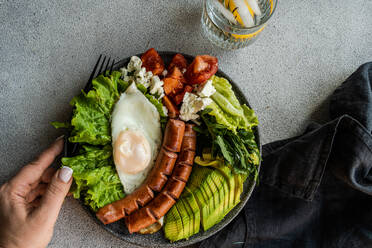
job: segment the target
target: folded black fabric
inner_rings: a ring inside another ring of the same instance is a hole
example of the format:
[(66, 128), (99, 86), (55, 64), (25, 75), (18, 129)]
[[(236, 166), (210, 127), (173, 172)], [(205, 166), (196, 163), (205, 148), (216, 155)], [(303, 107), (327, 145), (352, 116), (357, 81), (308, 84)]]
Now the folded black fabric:
[(311, 124), (302, 136), (268, 144), (263, 147), (263, 161), (260, 174), (260, 182), (244, 209), (234, 221), (217, 234), (201, 243), (200, 248), (225, 247), (253, 247), (257, 248), (270, 247), (372, 247), (372, 108), (372, 62), (363, 65), (344, 82), (334, 93), (331, 97), (330, 108), (330, 117), (334, 120), (324, 125)]

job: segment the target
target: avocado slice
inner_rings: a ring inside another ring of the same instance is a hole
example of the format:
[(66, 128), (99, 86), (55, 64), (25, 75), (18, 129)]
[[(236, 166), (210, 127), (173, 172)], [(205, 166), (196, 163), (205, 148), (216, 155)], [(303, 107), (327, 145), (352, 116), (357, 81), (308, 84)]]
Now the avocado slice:
[(199, 205), (198, 205), (193, 193), (186, 187), (185, 187), (184, 191), (185, 193), (183, 200), (184, 198), (184, 204), (187, 204), (193, 214), (193, 222), (194, 222), (192, 235), (198, 233), (200, 229), (200, 210)]
[[(223, 203), (224, 193), (222, 188), (221, 190), (221, 186), (224, 180), (225, 180), (221, 174), (218, 171), (214, 170), (213, 171), (213, 172), (209, 174), (209, 175), (203, 183), (204, 188), (205, 187), (209, 187), (212, 193), (212, 196), (214, 200), (214, 205), (213, 209), (217, 208), (219, 205)], [(221, 196), (222, 194), (222, 198)]]
[(186, 207), (183, 200), (181, 199), (180, 198), (177, 202), (176, 206), (180, 214), (183, 224), (184, 229), (184, 233), (182, 237), (187, 239), (189, 237), (192, 235), (191, 232), (192, 231), (191, 229), (193, 225), (192, 214), (193, 213), (190, 213), (188, 208), (186, 208)]
[(236, 187), (234, 175), (232, 170), (230, 167), (226, 166), (223, 165), (223, 166), (216, 167), (216, 168), (225, 178), (228, 183), (229, 191), (229, 207), (235, 205), (235, 200), (234, 202), (235, 196), (235, 187)]
[(236, 188), (235, 186), (234, 203), (235, 205), (239, 203), (240, 201), (240, 196), (243, 191), (243, 184), (244, 182), (241, 174), (235, 174), (234, 176), (235, 182)]
[(207, 175), (213, 171), (212, 169), (205, 167), (196, 165), (195, 164), (191, 174), (187, 184), (188, 188), (192, 191), (200, 186), (200, 185)]
[(198, 233), (200, 231), (200, 227), (201, 215), (200, 209), (192, 192), (189, 197), (188, 196), (187, 201), (192, 210), (194, 214), (194, 234)]
[(184, 228), (181, 217), (176, 206), (177, 205), (174, 205), (167, 214), (165, 219), (164, 232), (166, 238), (173, 242), (182, 239), (184, 235)]
[(229, 195), (232, 194), (229, 189), (228, 184), (228, 182), (218, 170), (214, 170), (210, 177), (212, 181), (209, 182), (213, 184), (213, 183), (218, 184), (219, 191), (218, 194), (214, 195), (215, 198), (219, 198), (220, 200), (219, 204), (213, 209), (212, 209), (209, 214), (205, 219), (204, 217), (203, 226), (204, 230), (207, 230), (223, 219), (226, 214), (230, 211), (229, 200)]

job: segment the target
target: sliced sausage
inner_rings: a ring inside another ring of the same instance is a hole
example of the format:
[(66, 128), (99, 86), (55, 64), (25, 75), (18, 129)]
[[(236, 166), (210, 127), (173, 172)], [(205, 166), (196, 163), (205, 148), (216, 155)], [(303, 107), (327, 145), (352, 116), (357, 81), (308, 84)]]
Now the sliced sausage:
[(172, 198), (177, 199), (178, 199), (182, 192), (186, 184), (185, 182), (173, 177), (168, 180), (166, 185), (164, 189), (164, 192), (167, 192)]
[(185, 130), (185, 124), (184, 122), (180, 120), (170, 119), (167, 123), (164, 136), (163, 143), (163, 147), (168, 150), (172, 152), (180, 152), (182, 144), (182, 142)]
[(136, 211), (127, 217), (125, 221), (127, 227), (130, 233), (137, 232), (142, 229), (149, 226), (157, 221), (156, 220), (156, 219), (149, 208), (147, 206)]
[(101, 208), (100, 208), (96, 214), (97, 218), (104, 224), (109, 224), (114, 222), (124, 217), (125, 216), (124, 209), (115, 207), (115, 205), (113, 204), (109, 204)]
[(179, 155), (177, 162), (177, 163), (181, 163), (191, 165), (193, 165), (195, 155), (195, 151), (187, 150), (183, 150)]
[(177, 163), (174, 169), (172, 174), (172, 178), (178, 179), (184, 182), (188, 182), (187, 181), (190, 175), (192, 170), (192, 166), (190, 165), (183, 164), (181, 163)]
[(136, 210), (141, 206), (145, 206), (154, 196), (153, 192), (146, 184), (141, 186), (131, 194), (124, 198), (120, 200), (116, 201), (101, 208), (100, 208), (96, 214), (97, 218), (101, 220), (105, 224), (112, 223), (130, 214)]
[(156, 192), (160, 192), (163, 187), (167, 181), (168, 180), (167, 176), (162, 173), (158, 171), (155, 171), (149, 175), (146, 183), (152, 190)]
[(167, 151), (163, 148), (162, 148), (159, 153), (156, 161), (155, 166), (158, 170), (159, 171), (166, 175), (171, 175), (173, 168), (178, 156), (176, 153)]
[(196, 132), (193, 130), (194, 124), (186, 124), (185, 127), (185, 131), (182, 143), (181, 151), (187, 150), (190, 150), (195, 151), (196, 149)]
[(176, 201), (170, 195), (165, 192), (162, 192), (158, 194), (147, 206), (149, 208), (156, 218), (157, 219), (159, 219), (166, 214), (169, 210), (175, 203)]

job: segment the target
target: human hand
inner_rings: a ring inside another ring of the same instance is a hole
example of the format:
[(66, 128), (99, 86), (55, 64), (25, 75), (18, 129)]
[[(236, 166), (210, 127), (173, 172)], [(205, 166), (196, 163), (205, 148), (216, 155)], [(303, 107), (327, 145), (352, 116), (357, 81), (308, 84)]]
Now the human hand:
[(43, 248), (47, 246), (50, 241), (53, 234), (53, 229), (62, 205), (72, 183), (72, 170), (66, 166), (57, 171), (53, 168), (49, 167), (53, 162), (57, 155), (61, 153), (63, 146), (63, 139), (59, 138), (33, 162), (23, 167), (15, 177), (0, 187), (0, 248)]

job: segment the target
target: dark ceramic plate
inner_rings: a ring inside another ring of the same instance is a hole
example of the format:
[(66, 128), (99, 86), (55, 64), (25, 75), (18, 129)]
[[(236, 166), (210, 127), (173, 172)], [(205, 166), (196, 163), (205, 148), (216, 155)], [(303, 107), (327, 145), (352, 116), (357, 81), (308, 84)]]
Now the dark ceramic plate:
[[(243, 191), (241, 198), (241, 202), (227, 214), (223, 220), (205, 232), (201, 229), (199, 233), (192, 236), (187, 240), (183, 240), (171, 243), (165, 238), (162, 230), (154, 234), (149, 235), (133, 234), (129, 234), (127, 229), (123, 220), (107, 225), (103, 225), (96, 217), (94, 212), (81, 201), (80, 202), (84, 208), (100, 226), (117, 237), (131, 244), (147, 247), (180, 247), (193, 244), (201, 241), (218, 232), (235, 218), (242, 209), (250, 197), (255, 186), (255, 182), (247, 180), (244, 184)], [(231, 84), (236, 95), (240, 102), (245, 104), (250, 107), (250, 106), (244, 95), (236, 84), (224, 73), (220, 69), (216, 74), (217, 76), (221, 76), (227, 79)], [(177, 53), (173, 52), (159, 52), (166, 65), (169, 64), (172, 58)], [(117, 62), (113, 68), (117, 70), (128, 64), (130, 57)], [(73, 148), (74, 144), (66, 143), (65, 156), (71, 156), (73, 150), (76, 150), (76, 146)], [(257, 143), (261, 153), (260, 137), (258, 127), (254, 130)], [(189, 55), (183, 54), (190, 64), (194, 57)]]

